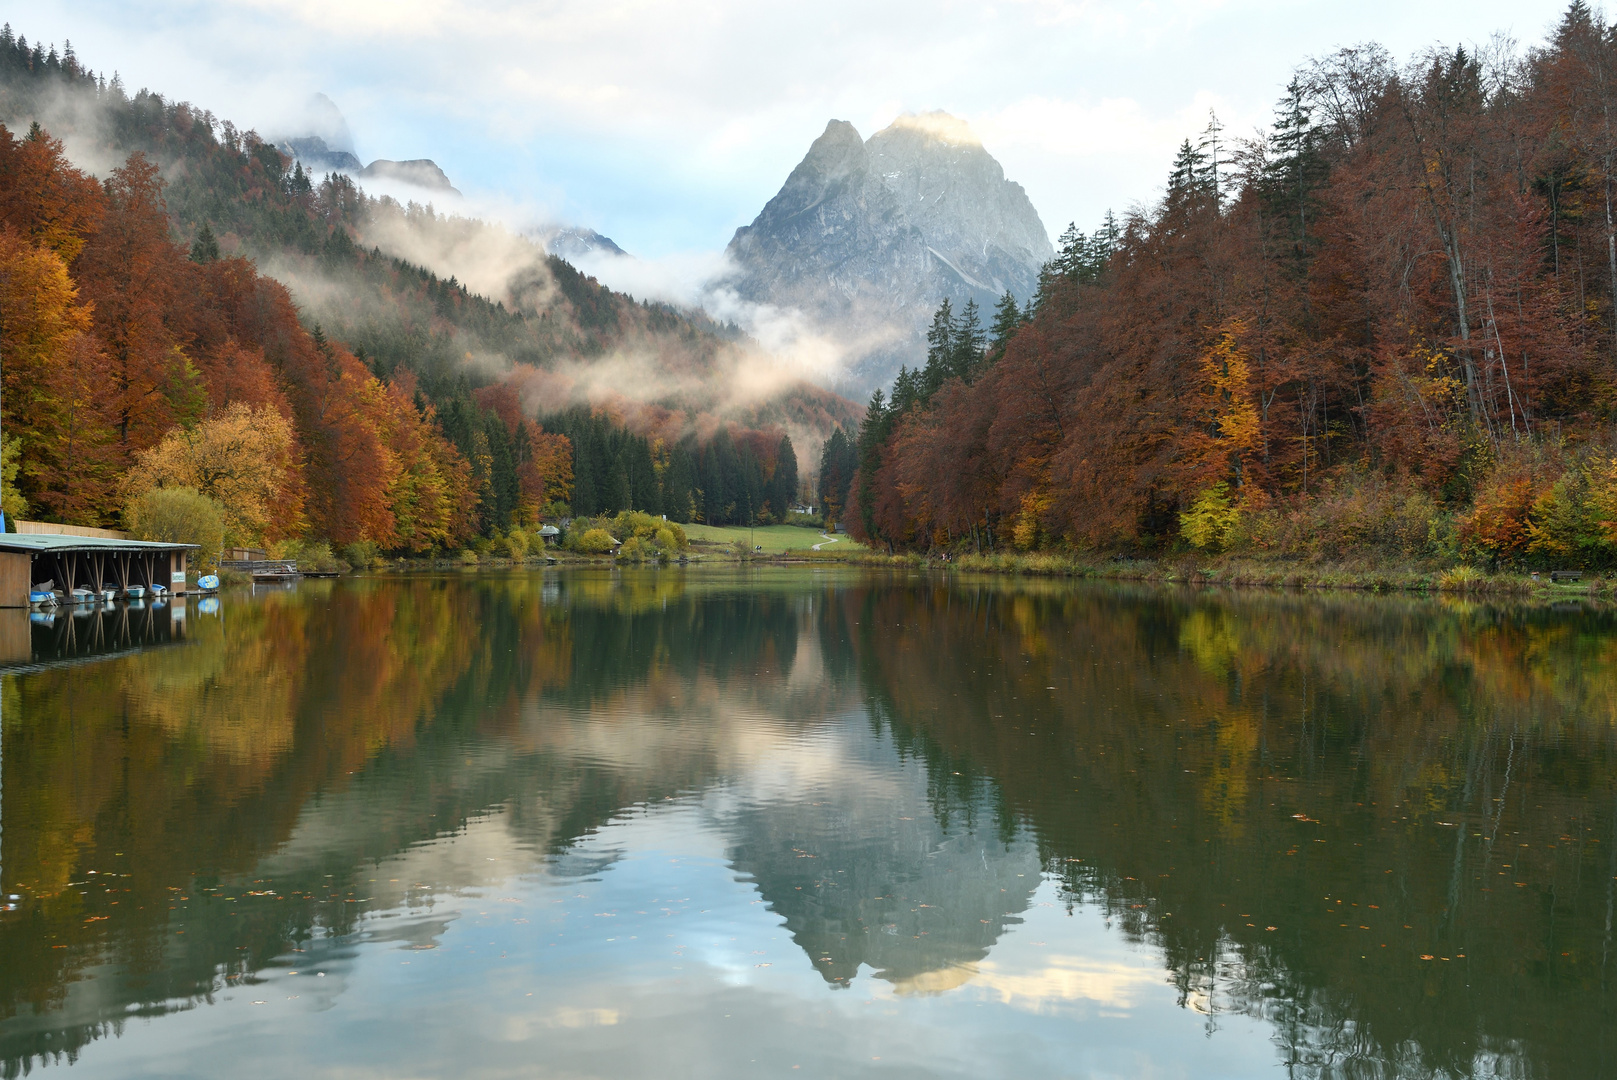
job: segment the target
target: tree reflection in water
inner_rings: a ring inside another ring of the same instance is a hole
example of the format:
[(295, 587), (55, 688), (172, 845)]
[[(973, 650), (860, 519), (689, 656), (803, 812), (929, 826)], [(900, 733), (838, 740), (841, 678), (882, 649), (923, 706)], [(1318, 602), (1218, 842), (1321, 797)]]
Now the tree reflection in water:
[[(901, 995), (938, 996), (970, 985), (1008, 1001), (1123, 1000), (1149, 992), (1134, 975), (1065, 954), (1036, 971), (1003, 967), (994, 954), (1046, 881), (1156, 952), (1185, 1009), (1263, 1018), (1294, 1075), (1597, 1075), (1614, 1053), (1609, 972), (1617, 849), (1613, 747), (1617, 622), (1604, 613), (1512, 609), (1430, 600), (1243, 594), (778, 571), (736, 575), (670, 571), (361, 579), (224, 602), (217, 617), (190, 618), (184, 646), (4, 678), (3, 892), (20, 898), (0, 919), (0, 1067), (7, 1076), (120, 1031), (129, 1018), (211, 1001), (297, 949), (338, 951), (384, 932), (376, 915), (433, 912), (435, 890), (472, 888), (493, 871), (434, 842), (450, 835), (469, 853), (480, 823), (494, 821), (550, 876), (598, 879), (622, 854), (593, 842), (611, 822), (691, 802), (826, 986), (848, 987), (866, 971)], [(418, 948), (433, 945), (443, 925), (426, 916), (385, 931)], [(412, 861), (414, 878), (377, 881), (381, 861)]]

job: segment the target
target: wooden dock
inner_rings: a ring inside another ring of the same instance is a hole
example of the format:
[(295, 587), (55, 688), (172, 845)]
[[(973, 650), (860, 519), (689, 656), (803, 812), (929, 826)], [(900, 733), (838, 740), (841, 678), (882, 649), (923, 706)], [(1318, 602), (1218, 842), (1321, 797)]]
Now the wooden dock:
[(296, 581), (302, 577), (295, 560), (221, 560), (220, 565), (221, 569), (235, 571), (249, 574), (255, 582), (285, 582)]

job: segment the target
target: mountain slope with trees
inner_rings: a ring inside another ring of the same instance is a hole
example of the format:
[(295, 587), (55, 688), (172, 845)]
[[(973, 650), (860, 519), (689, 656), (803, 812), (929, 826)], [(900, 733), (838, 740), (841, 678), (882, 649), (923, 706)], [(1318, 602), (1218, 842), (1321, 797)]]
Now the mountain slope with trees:
[[(571, 441), (538, 425), (535, 415), (578, 407), (565, 385), (601, 359), (631, 357), (645, 369), (667, 375), (663, 397), (605, 413), (619, 426), (655, 414), (658, 445), (697, 431), (768, 444), (766, 478), (774, 476), (774, 449), (788, 429), (813, 438), (852, 416), (850, 403), (809, 386), (782, 384), (773, 396), (728, 399), (721, 387), (741, 354), (734, 329), (665, 305), (634, 301), (489, 224), (367, 196), (342, 175), (315, 178), (254, 133), (145, 90), (135, 94), (82, 66), (71, 51), (32, 45), (6, 27), (0, 34), (0, 116), (34, 118), (25, 129), (0, 129), (0, 336), (8, 509), (73, 524), (118, 525), (143, 485), (196, 488), (218, 502), (232, 542), (254, 544), (309, 537), (403, 555), (455, 547), (568, 512), (575, 464)], [(458, 251), (473, 261), (504, 261), (488, 295), (391, 251)], [(221, 472), (212, 465), (267, 447), (268, 457)], [(596, 496), (598, 511), (654, 508)], [(97, 163), (103, 180), (75, 165), (74, 159)]]
[(1305, 65), (1287, 87), (1269, 133), (1247, 142), (1225, 143), (1215, 120), (1197, 144), (1183, 144), (1161, 201), (1085, 236), (1070, 229), (1026, 313), (1005, 300), (983, 345), (951, 352), (965, 328), (946, 306), (939, 314), (925, 370), (901, 373), (890, 399), (878, 392), (860, 429), (846, 516), (861, 539), (898, 548), (1236, 551), (1297, 557), (1617, 565), (1617, 448), (1611, 434), (1617, 384), (1617, 231), (1612, 214), (1617, 162), (1607, 118), (1617, 106), (1617, 34), (1580, 2), (1571, 5), (1547, 44), (1521, 55), (1505, 47), (1430, 50), (1400, 67), (1377, 45), (1353, 47)]

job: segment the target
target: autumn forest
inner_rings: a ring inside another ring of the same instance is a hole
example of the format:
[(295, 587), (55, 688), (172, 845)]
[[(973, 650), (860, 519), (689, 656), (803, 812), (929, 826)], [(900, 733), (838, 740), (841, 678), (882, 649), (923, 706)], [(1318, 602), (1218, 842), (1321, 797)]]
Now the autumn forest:
[[(725, 347), (735, 331), (693, 314), (615, 294), (542, 250), (507, 306), (361, 241), (384, 227), (446, 232), (487, 226), (365, 194), (343, 175), (315, 179), (274, 146), (203, 111), (90, 71), (72, 53), (30, 43), (7, 27), (0, 34), (0, 95), (10, 116), (51, 115), (116, 162), (101, 180), (73, 164), (63, 139), (36, 122), (26, 130), (0, 129), (0, 322), (6, 513), (77, 525), (142, 528), (201, 508), (222, 526), (224, 543), (256, 545), (316, 538), (357, 554), (418, 555), (482, 544), (571, 511), (576, 463), (585, 513), (644, 510), (682, 520), (730, 521), (784, 510), (796, 496), (796, 455), (782, 428), (765, 416), (757, 426), (665, 408), (629, 427), (610, 402), (593, 410), (528, 392), (529, 381), (557, 359), (587, 359), (631, 343), (697, 368)], [(292, 280), (317, 280), (336, 302), (301, 310), (288, 287), (259, 268), (270, 262)], [(806, 391), (773, 414), (814, 423), (835, 397)], [(471, 365), (474, 352), (501, 357), (505, 371)], [(578, 450), (559, 427), (596, 436)]]
[(1008, 296), (990, 319), (940, 310), (927, 366), (873, 401), (830, 500), (843, 502), (854, 533), (894, 549), (1199, 551), (1314, 558), (1468, 562), (1484, 566), (1617, 565), (1617, 447), (1611, 427), (1617, 386), (1617, 127), (1617, 34), (1580, 1), (1571, 5), (1544, 47), (1434, 48), (1402, 65), (1376, 45), (1353, 47), (1304, 64), (1286, 88), (1268, 132), (1240, 139), (1212, 119), (1200, 138), (1184, 142), (1159, 204), (1109, 219), (1090, 236), (1070, 228), (1025, 312)]
[[(588, 407), (548, 394), (547, 369), (637, 342), (699, 381), (738, 333), (700, 314), (615, 294), (552, 255), (498, 300), (367, 244), (386, 227), (465, 231), (470, 223), (363, 193), (343, 176), (311, 177), (274, 146), (203, 111), (89, 72), (73, 55), (0, 33), (0, 87), (11, 115), (78, 115), (117, 159), (99, 179), (72, 164), (64, 142), (46, 126), (0, 133), (0, 287), (6, 511), (74, 524), (137, 527), (155, 492), (193, 489), (215, 502), (227, 536), (247, 544), (308, 537), (402, 556), (458, 548), (561, 514), (642, 510), (711, 523), (780, 519), (802, 493), (786, 414), (831, 437), (819, 451), (818, 495), (827, 517), (884, 550), (1199, 552), (1294, 558), (1499, 566), (1617, 565), (1617, 213), (1612, 207), (1617, 176), (1617, 31), (1575, 2), (1543, 46), (1436, 47), (1403, 63), (1371, 44), (1305, 62), (1281, 95), (1269, 130), (1240, 138), (1216, 120), (1182, 146), (1158, 203), (1110, 216), (1089, 235), (1070, 226), (1026, 306), (1007, 294), (996, 311), (939, 309), (925, 364), (874, 397), (860, 425), (827, 393), (799, 390), (787, 411), (724, 419), (678, 408)], [(283, 280), (317, 276), (339, 301), (300, 309)], [(497, 354), (504, 370), (471, 361)]]

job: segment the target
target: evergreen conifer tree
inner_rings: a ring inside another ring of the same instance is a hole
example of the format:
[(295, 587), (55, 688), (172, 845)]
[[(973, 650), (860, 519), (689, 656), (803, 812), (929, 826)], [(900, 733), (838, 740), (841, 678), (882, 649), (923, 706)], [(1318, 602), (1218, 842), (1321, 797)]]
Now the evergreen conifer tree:
[(984, 367), (990, 366), (1003, 356), (1010, 339), (1023, 323), (1024, 315), (1018, 307), (1015, 297), (1007, 290), (996, 305), (994, 321), (990, 329), (989, 345), (984, 360)]
[(1206, 156), (1192, 145), (1186, 138), (1182, 143), (1170, 172), (1167, 195), (1167, 200), (1170, 206), (1192, 205), (1200, 199), (1201, 190), (1199, 186), (1206, 174)]
[(795, 450), (788, 435), (783, 435), (777, 447), (775, 470), (771, 483), (768, 499), (772, 510), (780, 521), (784, 522), (791, 506), (795, 503), (798, 484), (798, 468)]
[(978, 306), (974, 298), (969, 299), (956, 325), (950, 351), (949, 375), (971, 383), (982, 362), (986, 346), (986, 338), (981, 322)]
[[(946, 379), (952, 360), (952, 353), (957, 331), (956, 319), (953, 313), (951, 301), (945, 296), (935, 314), (933, 322), (926, 335), (928, 350), (925, 368), (920, 374), (916, 398), (924, 402)], [(911, 401), (907, 400), (901, 405), (896, 399), (897, 389), (896, 385), (894, 406), (901, 412), (910, 407)]]
[[(921, 373), (910, 370), (906, 365), (902, 365), (895, 379), (891, 399), (891, 409), (900, 414), (910, 411), (921, 398)], [(929, 358), (929, 370), (932, 365)]]
[(1208, 123), (1197, 146), (1197, 151), (1202, 157), (1202, 162), (1195, 176), (1196, 189), (1205, 198), (1209, 198), (1215, 207), (1222, 208), (1222, 194), (1220, 169), (1223, 146), (1221, 139), (1223, 128), (1214, 111), (1210, 109)]
[(878, 387), (873, 394), (860, 430), (858, 441), (858, 472), (855, 481), (860, 500), (860, 520), (864, 536), (874, 543), (879, 537), (875, 525), (874, 506), (875, 474), (880, 464), (880, 452), (892, 429), (895, 414), (888, 406), (882, 390)]
[(204, 264), (217, 261), (220, 256), (220, 249), (216, 238), (209, 224), (205, 222), (201, 227), (191, 248), (190, 257), (193, 262)]

